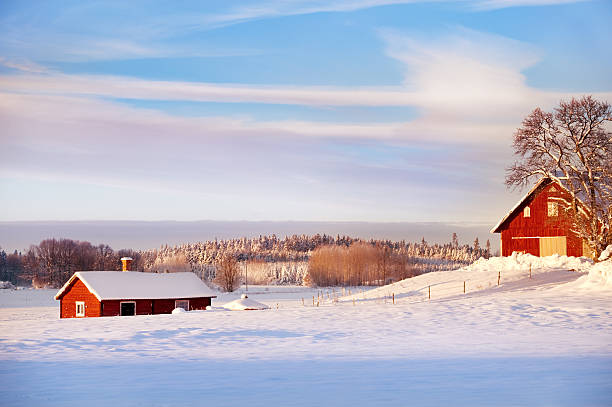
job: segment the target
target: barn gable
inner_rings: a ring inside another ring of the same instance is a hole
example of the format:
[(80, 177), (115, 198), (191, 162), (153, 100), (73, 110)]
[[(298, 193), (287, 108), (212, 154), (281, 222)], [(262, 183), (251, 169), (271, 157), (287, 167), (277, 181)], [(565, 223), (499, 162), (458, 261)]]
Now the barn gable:
[[(495, 233), (501, 233), (501, 256), (508, 256), (515, 252), (524, 252), (539, 256), (554, 254), (573, 256), (581, 256), (587, 253), (584, 242), (574, 231), (573, 227), (574, 223), (573, 212), (565, 209), (571, 207), (572, 197), (568, 189), (561, 184), (548, 178), (542, 178), (530, 190), (490, 232)], [(581, 211), (586, 209), (579, 199), (578, 204)]]
[(490, 233), (500, 233), (503, 228), (516, 216), (523, 210), (525, 206), (529, 204), (530, 201), (547, 186), (554, 182), (549, 178), (543, 178), (538, 181), (508, 213), (500, 220), (496, 226), (491, 229)]

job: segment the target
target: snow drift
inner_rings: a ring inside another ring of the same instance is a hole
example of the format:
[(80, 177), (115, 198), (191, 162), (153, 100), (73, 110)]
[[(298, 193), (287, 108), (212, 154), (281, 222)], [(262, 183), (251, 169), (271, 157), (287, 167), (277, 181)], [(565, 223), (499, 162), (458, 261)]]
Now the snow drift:
[(249, 298), (244, 293), (241, 298), (225, 304), (223, 308), (230, 310), (260, 310), (269, 309), (269, 307), (264, 304)]
[(589, 271), (588, 275), (581, 277), (576, 283), (580, 288), (595, 289), (612, 289), (612, 259), (595, 264)]

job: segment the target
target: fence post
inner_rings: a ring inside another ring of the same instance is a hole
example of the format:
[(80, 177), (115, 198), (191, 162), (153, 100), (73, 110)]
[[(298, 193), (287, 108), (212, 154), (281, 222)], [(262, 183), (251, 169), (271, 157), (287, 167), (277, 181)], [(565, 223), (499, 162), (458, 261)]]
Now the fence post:
[(498, 287), (500, 285), (501, 271), (499, 271), (498, 274), (498, 281), (497, 283)]
[(428, 299), (431, 299), (431, 286), (428, 286)]
[(393, 306), (395, 304), (394, 293), (392, 293), (392, 298)]
[(313, 294), (313, 307), (315, 305), (315, 301), (314, 296)]
[(529, 277), (531, 280), (532, 276), (532, 266), (530, 263), (529, 273)]

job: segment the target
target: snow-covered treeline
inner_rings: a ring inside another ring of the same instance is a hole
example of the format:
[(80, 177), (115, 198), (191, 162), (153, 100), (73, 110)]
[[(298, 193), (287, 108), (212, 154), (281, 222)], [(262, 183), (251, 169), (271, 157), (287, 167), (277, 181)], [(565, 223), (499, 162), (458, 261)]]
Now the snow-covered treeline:
[(346, 236), (316, 235), (295, 235), (281, 239), (274, 235), (255, 238), (244, 238), (208, 241), (171, 246), (166, 245), (158, 249), (139, 251), (129, 249), (115, 250), (104, 244), (95, 245), (69, 239), (48, 239), (30, 247), (26, 253), (17, 252), (9, 254), (0, 249), (0, 280), (22, 285), (29, 284), (36, 286), (60, 287), (77, 270), (118, 270), (122, 267), (119, 259), (123, 256), (133, 257), (132, 270), (148, 272), (168, 272), (193, 271), (205, 280), (211, 281), (215, 278), (217, 262), (226, 255), (236, 258), (241, 269), (252, 284), (302, 284), (308, 273), (308, 263), (314, 250), (326, 246), (350, 247), (357, 243), (369, 245), (385, 250), (395, 258), (401, 258), (403, 263), (415, 274), (437, 270), (461, 267), (481, 257), (489, 257), (489, 244), (483, 250), (476, 239), (473, 246), (458, 244), (456, 234), (448, 244), (428, 244), (424, 239), (418, 243), (384, 240), (362, 240)]
[(254, 238), (227, 239), (185, 244), (174, 246), (164, 246), (159, 249), (142, 252), (143, 266), (146, 271), (179, 271), (187, 268), (195, 272), (206, 280), (213, 280), (215, 273), (215, 263), (225, 255), (234, 256), (242, 263), (241, 267), (246, 268), (250, 281), (269, 284), (302, 284), (308, 272), (308, 262), (313, 251), (324, 246), (338, 246), (349, 247), (357, 243), (363, 243), (386, 249), (392, 254), (403, 258), (410, 267), (418, 273), (459, 267), (468, 264), (481, 257), (490, 257), (490, 247), (488, 241), (485, 249), (481, 248), (476, 238), (474, 246), (458, 244), (456, 234), (448, 244), (428, 244), (424, 239), (417, 243), (401, 241), (395, 242), (388, 240), (363, 240), (346, 236), (318, 235), (295, 235), (281, 239), (274, 235)]

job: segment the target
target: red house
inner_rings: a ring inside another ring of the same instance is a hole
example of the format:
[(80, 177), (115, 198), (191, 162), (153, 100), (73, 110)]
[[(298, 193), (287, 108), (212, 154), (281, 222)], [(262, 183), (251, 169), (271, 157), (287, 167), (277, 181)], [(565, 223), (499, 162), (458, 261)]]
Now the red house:
[(56, 294), (55, 299), (60, 301), (60, 318), (89, 317), (133, 315), (170, 314), (174, 308), (183, 308), (187, 310), (203, 310), (211, 304), (211, 299), (216, 297), (213, 291), (202, 282), (194, 273), (188, 272), (159, 274), (155, 273), (107, 271), (89, 271), (85, 272), (76, 272), (62, 288)]
[(501, 256), (509, 256), (514, 252), (523, 252), (543, 257), (555, 254), (571, 256), (591, 256), (591, 252), (588, 246), (572, 229), (573, 222), (572, 211), (565, 209), (571, 207), (572, 198), (570, 192), (562, 185), (548, 178), (542, 178), (491, 231), (491, 233), (501, 233)]

